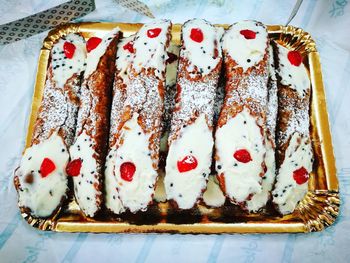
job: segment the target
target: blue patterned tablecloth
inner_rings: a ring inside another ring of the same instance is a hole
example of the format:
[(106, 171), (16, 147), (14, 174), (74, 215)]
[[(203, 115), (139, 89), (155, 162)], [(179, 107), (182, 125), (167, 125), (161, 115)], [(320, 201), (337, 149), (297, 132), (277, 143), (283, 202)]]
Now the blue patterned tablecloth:
[[(16, 194), (12, 182), (14, 169), (19, 162), (24, 143), (36, 71), (36, 65), (43, 38), (48, 32), (5, 46), (0, 47), (0, 262), (165, 262), (332, 262), (350, 262), (350, 187), (350, 23), (350, 5), (348, 0), (304, 0), (299, 13), (291, 24), (302, 28), (311, 33), (316, 41), (321, 58), (339, 180), (342, 202), (340, 215), (334, 225), (321, 232), (307, 234), (227, 235), (107, 234), (76, 234), (41, 232), (30, 227), (20, 216), (16, 202)], [(231, 23), (244, 19), (256, 19), (268, 24), (285, 24), (295, 1), (262, 0), (250, 1), (208, 0), (194, 1), (149, 0), (144, 2), (148, 4), (157, 18), (167, 18), (175, 22), (182, 22), (195, 17), (204, 18), (214, 23)], [(65, 1), (59, 0), (34, 0), (28, 1), (0, 0), (0, 24), (8, 22), (40, 11)], [(148, 22), (148, 18), (119, 6), (112, 0), (96, 0), (97, 9), (80, 21), (90, 21)]]

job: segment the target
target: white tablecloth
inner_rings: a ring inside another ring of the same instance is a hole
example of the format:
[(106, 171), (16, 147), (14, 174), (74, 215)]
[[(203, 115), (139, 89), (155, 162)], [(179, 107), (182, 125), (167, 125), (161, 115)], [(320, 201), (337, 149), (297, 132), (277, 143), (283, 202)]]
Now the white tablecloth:
[[(305, 234), (231, 235), (105, 234), (76, 234), (41, 232), (30, 227), (20, 216), (16, 202), (16, 195), (13, 185), (13, 171), (19, 162), (23, 148), (35, 77), (37, 60), (43, 39), (47, 32), (13, 44), (0, 47), (0, 262), (165, 262), (253, 262), (350, 262), (350, 212), (349, 208), (350, 196), (350, 73), (350, 5), (348, 0), (331, 0), (325, 1), (305, 0), (297, 16), (291, 24), (302, 28), (311, 33), (316, 42), (321, 58), (325, 85), (342, 201), (341, 213), (334, 225), (321, 232)], [(157, 18), (168, 18), (175, 22), (182, 22), (195, 17), (204, 18), (214, 23), (231, 23), (244, 19), (256, 19), (268, 24), (285, 24), (295, 1), (262, 0), (250, 1), (209, 0), (193, 1), (148, 0), (143, 2), (148, 3)], [(113, 0), (96, 0), (97, 9), (79, 21), (147, 22), (151, 19), (117, 5)], [(0, 24), (26, 16), (51, 7), (64, 1), (60, 0), (38, 0), (22, 1), (0, 0)]]

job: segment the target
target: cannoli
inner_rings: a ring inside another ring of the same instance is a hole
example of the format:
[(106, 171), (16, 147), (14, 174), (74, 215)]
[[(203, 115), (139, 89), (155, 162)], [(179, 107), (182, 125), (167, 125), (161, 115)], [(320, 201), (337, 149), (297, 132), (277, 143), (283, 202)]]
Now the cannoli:
[(106, 153), (107, 155), (110, 110), (112, 91), (113, 78), (115, 71), (115, 62), (117, 43), (120, 33), (119, 28), (115, 28), (102, 39), (95, 37), (90, 38), (87, 42), (87, 64), (81, 89), (81, 103), (78, 116), (76, 135), (74, 143), (70, 148), (70, 152), (72, 161), (67, 165), (67, 173), (73, 177), (74, 187), (74, 192), (78, 205), (86, 216), (93, 217), (100, 210), (102, 201), (102, 183)]
[(224, 103), (219, 118), (215, 135), (216, 141), (216, 150), (215, 157), (219, 183), (222, 189), (230, 201), (246, 209), (246, 202), (255, 194), (261, 192), (261, 184), (265, 166), (264, 160), (265, 156), (265, 128), (267, 105), (268, 57), (268, 49), (269, 41), (266, 27), (262, 23), (253, 21), (244, 21), (232, 25), (225, 33), (222, 39), (222, 45), (225, 65), (226, 83), (225, 89), (226, 93)]
[(262, 191), (252, 196), (251, 200), (247, 200), (247, 206), (248, 210), (252, 212), (256, 212), (265, 206), (268, 200), (270, 199), (272, 187), (275, 181), (276, 166), (275, 159), (275, 134), (277, 114), (278, 101), (277, 94), (277, 81), (275, 71), (275, 65), (274, 60), (273, 49), (271, 45), (269, 47), (269, 68), (268, 91), (268, 97), (266, 117), (266, 133), (265, 137), (266, 147), (265, 163), (266, 167), (266, 171), (262, 179)]
[(220, 36), (215, 27), (204, 20), (194, 19), (185, 23), (182, 28), (182, 45), (179, 62), (177, 80), (177, 86), (176, 103), (171, 122), (171, 132), (168, 140), (169, 150), (166, 162), (166, 173), (164, 181), (165, 188), (168, 200), (173, 200), (180, 209), (190, 209), (196, 204), (206, 187), (211, 165), (213, 146), (213, 122), (215, 94), (220, 73), (222, 60), (220, 42)]
[(123, 108), (122, 118), (122, 123), (117, 132), (116, 152), (115, 157), (114, 174), (117, 182), (116, 186), (123, 206), (130, 211), (134, 213), (138, 211), (145, 211), (152, 200), (153, 195), (158, 173), (159, 153), (161, 130), (161, 123), (164, 107), (164, 98), (165, 74), (167, 55), (166, 51), (169, 45), (171, 35), (170, 34), (171, 25), (170, 21), (165, 20), (161, 20), (145, 24), (137, 33), (133, 44), (134, 52), (133, 60), (128, 70), (128, 80), (126, 90), (126, 97)]
[(305, 195), (308, 189), (308, 182), (309, 176), (312, 171), (313, 161), (313, 152), (311, 144), (309, 129), (309, 118), (310, 96), (311, 92), (310, 87), (310, 82), (307, 70), (303, 63), (301, 54), (297, 51), (290, 50), (276, 43), (275, 51), (278, 63), (277, 65), (278, 95), (279, 99), (278, 108), (277, 128), (276, 139), (276, 160), (277, 168), (276, 183), (273, 192), (273, 201), (278, 211), (282, 214), (288, 214), (294, 211), (297, 204)]
[(126, 91), (128, 83), (128, 69), (132, 60), (134, 52), (133, 44), (134, 36), (130, 36), (122, 39), (118, 44), (116, 58), (116, 69), (113, 87), (113, 96), (110, 121), (109, 146), (108, 154), (106, 159), (105, 182), (105, 204), (108, 209), (114, 213), (118, 214), (124, 211), (117, 189), (117, 182), (114, 173), (114, 169), (116, 157), (116, 144), (122, 123), (122, 116), (124, 104), (126, 97)]
[(22, 158), (20, 165), (15, 172), (15, 185), (18, 192), (19, 200), (19, 205), (22, 211), (28, 212), (35, 217), (48, 217), (56, 212), (66, 197), (68, 186), (68, 181), (65, 169), (69, 159), (68, 147), (72, 144), (75, 132), (75, 125), (77, 117), (79, 104), (78, 94), (80, 89), (81, 77), (85, 67), (86, 50), (84, 38), (77, 34), (68, 34), (66, 37), (59, 39), (57, 43), (53, 45), (49, 59), (49, 64), (42, 99), (35, 124), (30, 147), (26, 149)]

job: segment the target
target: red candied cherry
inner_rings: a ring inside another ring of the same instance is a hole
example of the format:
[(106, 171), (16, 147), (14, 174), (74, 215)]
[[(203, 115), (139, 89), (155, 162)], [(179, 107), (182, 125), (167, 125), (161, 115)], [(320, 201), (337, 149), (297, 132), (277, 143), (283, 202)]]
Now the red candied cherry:
[(203, 41), (204, 37), (202, 30), (198, 28), (193, 28), (191, 29), (190, 38), (194, 41), (200, 43)]
[(158, 36), (162, 30), (161, 28), (153, 28), (155, 29), (151, 29), (147, 30), (147, 36), (150, 38), (154, 38)]
[(178, 56), (172, 53), (168, 52), (167, 51), (168, 59), (166, 61), (167, 64), (171, 64), (172, 62), (176, 61), (178, 57), (176, 57)]
[(89, 52), (93, 50), (101, 43), (102, 39), (98, 37), (91, 37), (86, 43), (87, 52)]
[(309, 174), (307, 170), (303, 167), (302, 167), (298, 169), (293, 172), (293, 179), (294, 179), (296, 183), (300, 185), (303, 184), (308, 181), (309, 177)]
[(75, 45), (71, 43), (66, 41), (63, 46), (64, 51), (65, 55), (68, 59), (71, 59), (74, 55), (76, 49)]
[(120, 167), (120, 174), (122, 179), (126, 181), (131, 182), (133, 180), (133, 176), (134, 176), (136, 170), (136, 166), (131, 162), (124, 162), (126, 163), (122, 163)]
[(255, 32), (251, 30), (245, 29), (246, 30), (241, 30), (240, 33), (242, 35), (247, 39), (255, 39), (256, 37), (256, 32)]
[(297, 51), (289, 51), (287, 56), (289, 61), (290, 61), (291, 64), (295, 66), (299, 66), (302, 62), (302, 58), (301, 54)]
[(243, 163), (247, 163), (251, 161), (252, 161), (252, 159), (250, 153), (245, 149), (240, 149), (236, 151), (233, 155), (236, 160)]
[(78, 176), (80, 173), (81, 168), (82, 164), (82, 163), (81, 159), (75, 159), (68, 163), (67, 167), (66, 168), (66, 173), (70, 176)]
[(181, 173), (189, 171), (195, 169), (198, 165), (197, 159), (193, 156), (191, 155), (187, 155), (189, 156), (186, 156), (181, 160), (177, 162), (177, 167), (179, 172)]
[(51, 173), (56, 169), (56, 167), (54, 163), (51, 159), (47, 158), (44, 158), (40, 167), (40, 171), (41, 177), (45, 178), (47, 176)]
[(135, 53), (134, 52), (133, 42), (131, 41), (127, 43), (123, 46), (124, 51), (125, 50), (127, 50), (131, 53)]

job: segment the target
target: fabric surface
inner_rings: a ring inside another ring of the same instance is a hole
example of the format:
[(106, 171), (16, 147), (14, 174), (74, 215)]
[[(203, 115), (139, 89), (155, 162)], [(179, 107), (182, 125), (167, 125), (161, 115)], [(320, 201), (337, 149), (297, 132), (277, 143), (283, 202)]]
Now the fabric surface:
[[(43, 232), (33, 229), (21, 218), (17, 206), (16, 192), (13, 186), (13, 171), (19, 162), (23, 148), (35, 78), (38, 55), (46, 32), (9, 45), (0, 46), (0, 212), (0, 262), (159, 262), (236, 262), (304, 262), (349, 262), (350, 254), (350, 130), (350, 5), (348, 0), (330, 0), (326, 1), (304, 0), (299, 12), (291, 24), (302, 28), (310, 33), (316, 41), (317, 46), (321, 59), (339, 180), (342, 204), (340, 215), (334, 225), (321, 232), (304, 234), (208, 235), (126, 234), (78, 234)], [(208, 0), (194, 1), (147, 0), (143, 2), (149, 5), (155, 17), (170, 19), (174, 22), (183, 22), (193, 17), (204, 18), (213, 23), (231, 23), (244, 19), (256, 19), (268, 24), (284, 24), (288, 18), (295, 1), (262, 0), (250, 1)], [(44, 10), (64, 2), (59, 0), (0, 0), (0, 25)], [(150, 18), (118, 6), (114, 0), (96, 0), (96, 10), (78, 21), (148, 22)]]

